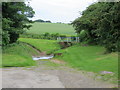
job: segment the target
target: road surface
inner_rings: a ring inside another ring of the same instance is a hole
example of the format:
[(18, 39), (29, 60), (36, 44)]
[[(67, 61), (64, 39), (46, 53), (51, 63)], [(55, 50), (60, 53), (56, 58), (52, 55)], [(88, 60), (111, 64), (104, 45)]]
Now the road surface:
[(116, 87), (116, 85), (101, 81), (97, 81), (80, 71), (78, 71), (74, 69), (64, 66), (56, 67), (52, 66), (48, 66), (42, 63), (39, 63), (39, 66), (27, 68), (25, 67), (20, 67), (4, 68), (2, 70), (2, 87), (5, 88), (109, 88)]

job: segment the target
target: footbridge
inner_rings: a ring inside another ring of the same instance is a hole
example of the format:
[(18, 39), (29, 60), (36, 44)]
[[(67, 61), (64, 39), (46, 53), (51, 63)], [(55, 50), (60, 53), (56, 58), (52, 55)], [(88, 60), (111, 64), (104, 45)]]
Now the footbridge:
[(60, 44), (62, 48), (66, 48), (73, 45), (75, 43), (79, 43), (80, 39), (79, 37), (58, 37), (57, 40), (59, 44)]
[(80, 42), (80, 38), (78, 37), (58, 37), (57, 40), (59, 42), (68, 42), (71, 43), (69, 42), (74, 43), (76, 42), (76, 43)]

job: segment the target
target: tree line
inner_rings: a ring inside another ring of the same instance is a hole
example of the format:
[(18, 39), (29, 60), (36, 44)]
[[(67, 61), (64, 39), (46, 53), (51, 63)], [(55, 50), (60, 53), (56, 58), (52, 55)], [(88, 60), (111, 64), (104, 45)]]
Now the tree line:
[(111, 52), (120, 51), (120, 47), (119, 49), (120, 43), (120, 21), (119, 23), (120, 17), (120, 2), (97, 2), (99, 3), (95, 3), (89, 6), (86, 10), (82, 12), (82, 16), (77, 18), (77, 19), (72, 22), (73, 27), (75, 28), (76, 32), (81, 39), (81, 42), (85, 42), (89, 44), (101, 45), (105, 47), (107, 51), (107, 52)]
[(45, 23), (53, 23), (49, 20), (45, 21), (46, 20), (39, 19), (34, 21), (34, 22), (38, 22)]
[(67, 37), (71, 37), (72, 40), (76, 40), (76, 36), (72, 35), (67, 36), (69, 35), (64, 35), (57, 33), (51, 33), (45, 32), (47, 33), (39, 34), (31, 34), (25, 33), (20, 35), (21, 38), (29, 38), (38, 39), (42, 39), (53, 40), (57, 40), (58, 37), (62, 37), (60, 38), (65, 39)]

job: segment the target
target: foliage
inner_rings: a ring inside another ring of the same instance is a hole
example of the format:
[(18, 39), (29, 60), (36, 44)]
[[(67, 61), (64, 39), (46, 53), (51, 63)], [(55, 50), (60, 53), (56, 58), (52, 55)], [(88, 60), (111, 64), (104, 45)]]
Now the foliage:
[(38, 39), (42, 39), (53, 40), (57, 40), (58, 37), (61, 37), (63, 39), (67, 37), (72, 37), (73, 40), (77, 39), (75, 37), (77, 36), (73, 35), (64, 35), (57, 33), (51, 33), (45, 32), (47, 33), (39, 34), (31, 34), (25, 33), (20, 35), (20, 38), (29, 38)]
[(19, 33), (20, 34), (24, 32), (24, 28), (25, 28), (29, 29), (31, 26), (32, 25), (27, 25), (27, 23), (31, 23), (32, 21), (28, 19), (29, 16), (29, 18), (33, 17), (34, 13), (34, 12), (30, 6), (28, 6), (23, 2), (3, 2), (2, 5), (2, 31), (3, 29), (2, 35), (3, 39), (2, 37), (2, 43), (3, 41), (2, 45), (4, 46), (8, 44), (16, 42), (19, 37)]
[(45, 23), (51, 23), (51, 21), (47, 20), (49, 21), (45, 21), (41, 19), (37, 19), (39, 20), (35, 20), (34, 22), (38, 22)]
[(80, 42), (87, 41), (88, 39), (87, 35), (88, 37), (87, 32), (88, 31), (83, 30), (80, 32), (81, 33), (77, 35), (80, 37)]
[(108, 52), (113, 52), (119, 50), (118, 46), (118, 42), (120, 39), (119, 40), (120, 33), (118, 32), (120, 29), (120, 25), (119, 21), (120, 17), (120, 2), (97, 2), (99, 3), (95, 3), (89, 6), (86, 10), (82, 12), (82, 16), (78, 18), (74, 21), (72, 23), (75, 28), (75, 29), (78, 34), (83, 30), (87, 31), (87, 36), (89, 40), (88, 44), (89, 43), (92, 43), (101, 45), (105, 46)]

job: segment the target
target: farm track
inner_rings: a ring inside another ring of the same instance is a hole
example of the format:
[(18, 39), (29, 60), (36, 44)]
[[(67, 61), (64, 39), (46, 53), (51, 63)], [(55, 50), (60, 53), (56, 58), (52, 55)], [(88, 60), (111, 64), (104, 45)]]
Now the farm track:
[[(100, 81), (95, 80), (91, 77), (93, 73), (88, 73), (90, 74), (89, 76), (85, 74), (81, 71), (78, 71), (72, 68), (70, 68), (64, 65), (65, 64), (57, 63), (62, 65), (57, 67), (53, 66), (48, 66), (46, 63), (48, 62), (43, 62), (39, 60), (38, 62), (37, 60), (38, 65), (37, 66), (29, 67), (30, 68), (25, 67), (21, 67), (5, 68), (2, 69), (2, 87), (5, 88), (108, 88), (117, 87), (117, 85), (111, 84), (106, 82)], [(38, 49), (31, 47), (34, 48), (41, 56), (42, 52), (36, 50)], [(51, 58), (50, 62), (51, 61), (54, 61), (54, 63), (59, 62)]]
[(83, 73), (83, 72), (75, 70), (74, 69), (63, 66), (57, 67), (48, 66), (44, 64), (40, 61), (38, 61), (38, 66), (27, 68), (23, 67), (5, 68), (2, 69), (2, 87), (5, 88), (109, 88), (116, 87), (116, 85), (107, 83), (106, 82), (98, 81), (97, 81), (90, 77), (84, 74)]

